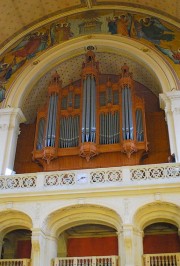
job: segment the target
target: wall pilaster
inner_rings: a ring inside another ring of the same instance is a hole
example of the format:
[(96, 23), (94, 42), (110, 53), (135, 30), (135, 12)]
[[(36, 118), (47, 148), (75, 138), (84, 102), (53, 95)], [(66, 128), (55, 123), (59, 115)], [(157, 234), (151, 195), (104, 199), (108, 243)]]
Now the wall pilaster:
[(134, 244), (133, 246), (134, 239), (133, 230), (133, 226), (129, 224), (124, 224), (123, 227), (123, 232), (124, 248), (124, 254), (122, 254), (125, 258), (124, 257), (125, 261), (124, 266), (133, 266), (135, 265), (134, 251)]
[(32, 266), (46, 266), (47, 264), (46, 265), (47, 258), (45, 254), (46, 254), (46, 239), (44, 233), (39, 229), (33, 228), (32, 230), (32, 234), (31, 239), (32, 247), (31, 254)]
[(118, 265), (119, 266), (125, 265), (125, 258), (123, 254), (124, 254), (124, 241), (123, 234), (123, 230), (119, 230), (121, 231), (117, 232), (118, 238), (118, 254), (119, 258)]
[(171, 153), (171, 154), (174, 153), (176, 158), (176, 162), (180, 162), (180, 137), (179, 139), (180, 133), (180, 91), (173, 91), (162, 94), (160, 94), (160, 107), (165, 110), (168, 128)]
[(47, 266), (51, 265), (52, 261), (52, 259), (56, 258), (57, 257), (58, 247), (58, 239), (54, 236), (50, 236), (46, 237), (46, 263), (48, 264), (44, 264)]
[(17, 143), (17, 139), (20, 132), (19, 128), (19, 124), (23, 122), (25, 122), (25, 118), (20, 108), (6, 108), (0, 110), (0, 145), (1, 149), (0, 156), (0, 175), (4, 175), (6, 173), (6, 169), (13, 170)]

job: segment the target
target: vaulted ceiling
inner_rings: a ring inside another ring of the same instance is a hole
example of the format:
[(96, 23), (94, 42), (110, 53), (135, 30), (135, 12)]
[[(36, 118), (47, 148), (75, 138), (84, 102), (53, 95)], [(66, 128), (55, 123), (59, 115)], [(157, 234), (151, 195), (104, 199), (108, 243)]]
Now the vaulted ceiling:
[[(6, 48), (10, 47), (12, 43), (27, 34), (34, 29), (35, 29), (62, 17), (68, 16), (80, 12), (99, 10), (102, 9), (115, 11), (117, 8), (123, 10), (133, 12), (140, 12), (161, 18), (179, 27), (180, 17), (180, 0), (163, 0), (159, 1), (155, 0), (68, 0), (17, 0), (0, 0), (0, 8), (1, 12), (0, 21), (1, 34), (0, 43), (0, 51), (4, 52)], [(81, 65), (84, 60), (84, 55), (79, 55), (70, 59), (69, 59), (54, 67), (52, 67), (50, 71), (45, 73), (33, 84), (29, 94), (24, 97), (24, 101), (21, 107), (24, 114), (25, 114), (28, 123), (32, 123), (35, 119), (37, 110), (46, 100), (47, 87), (52, 73), (57, 70), (65, 87), (71, 79), (76, 80), (80, 79), (81, 71)], [(160, 91), (159, 84), (156, 76), (148, 72), (146, 68), (142, 68), (140, 64), (132, 58), (125, 56), (107, 52), (99, 52), (97, 49), (97, 59), (99, 60), (101, 73), (107, 74), (110, 73), (116, 75), (120, 73), (120, 66), (125, 62), (129, 65), (135, 79), (137, 81), (150, 89), (154, 93), (157, 95)], [(137, 74), (141, 72), (141, 76)]]
[[(41, 78), (38, 81), (33, 87), (29, 94), (25, 97), (23, 104), (21, 108), (27, 120), (27, 123), (33, 123), (36, 117), (37, 111), (39, 107), (44, 105), (47, 99), (47, 92), (49, 83), (51, 76), (56, 70), (60, 76), (62, 83), (62, 87), (66, 87), (72, 79), (73, 82), (81, 79), (82, 64), (85, 60), (85, 55), (79, 55), (64, 62), (55, 67), (48, 72)], [(144, 86), (150, 89), (153, 93), (157, 95), (160, 91), (158, 80), (155, 76), (152, 79), (152, 74), (145, 68), (140, 64), (138, 62), (124, 56), (111, 53), (104, 53), (96, 52), (96, 59), (99, 63), (100, 73), (107, 74), (119, 75), (121, 72), (121, 67), (125, 63), (127, 64), (130, 70), (133, 74), (133, 78)]]
[(180, 22), (180, 0), (163, 0), (159, 1), (155, 0), (68, 0), (29, 0), (31, 1), (23, 0), (0, 0), (0, 8), (1, 12), (0, 21), (1, 34), (0, 43), (1, 46), (8, 42), (14, 37), (26, 30), (30, 27), (47, 20), (52, 20), (61, 15), (65, 13), (70, 14), (74, 12), (90, 10), (102, 8), (108, 9), (112, 8), (116, 9), (117, 6), (123, 9), (130, 10), (136, 10), (140, 9), (145, 11), (147, 13), (152, 12), (157, 15), (166, 17), (173, 22)]

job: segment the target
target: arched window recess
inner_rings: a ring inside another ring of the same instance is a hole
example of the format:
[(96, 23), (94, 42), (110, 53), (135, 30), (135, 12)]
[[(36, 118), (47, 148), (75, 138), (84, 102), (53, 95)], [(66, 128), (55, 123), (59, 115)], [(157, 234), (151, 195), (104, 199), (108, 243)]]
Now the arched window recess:
[(145, 111), (144, 100), (135, 95), (134, 83), (132, 75), (129, 71), (129, 67), (125, 64), (122, 66), (118, 81), (114, 82), (108, 77), (104, 82), (100, 81), (99, 62), (96, 61), (95, 54), (91, 49), (85, 54), (85, 61), (82, 65), (81, 83), (76, 83), (71, 82), (69, 86), (62, 88), (59, 75), (56, 73), (52, 76), (50, 84), (48, 88), (48, 103), (38, 112), (37, 119), (36, 132), (33, 155), (34, 159), (41, 161), (44, 160), (48, 163), (53, 159), (64, 156), (79, 156), (84, 158), (88, 161), (93, 157), (103, 153), (114, 152), (120, 152), (125, 153), (129, 159), (132, 153), (141, 151), (141, 156), (144, 151), (147, 151), (147, 142), (145, 118)]

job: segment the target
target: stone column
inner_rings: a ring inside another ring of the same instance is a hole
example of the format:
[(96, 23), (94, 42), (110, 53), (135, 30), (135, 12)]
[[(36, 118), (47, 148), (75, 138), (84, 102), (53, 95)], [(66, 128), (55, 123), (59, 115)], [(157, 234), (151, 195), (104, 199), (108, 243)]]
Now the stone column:
[(56, 256), (57, 258), (57, 238), (53, 236), (45, 235), (40, 228), (33, 228), (32, 231), (32, 238), (31, 236), (32, 245), (31, 258), (32, 262), (31, 265), (34, 266), (48, 266), (52, 265), (52, 258), (53, 260)]
[[(132, 224), (124, 224), (123, 227), (122, 236), (122, 240), (120, 244), (121, 245), (123, 246), (120, 250), (121, 264), (119, 265), (124, 266), (143, 266), (143, 232), (142, 232), (135, 228), (134, 227)], [(118, 239), (121, 239), (121, 235), (120, 238)]]
[(124, 224), (123, 227), (123, 232), (124, 248), (124, 253), (125, 259), (124, 257), (124, 262), (123, 266), (135, 266), (134, 249), (134, 243), (133, 226), (130, 224)]
[(25, 122), (25, 118), (20, 108), (6, 108), (4, 109), (0, 109), (0, 145), (1, 149), (0, 156), (0, 175), (4, 175), (6, 173), (6, 169), (8, 169), (12, 172), (14, 165), (15, 152), (16, 152), (17, 139), (20, 131), (19, 130), (19, 124), (23, 122)]
[(58, 241), (57, 237), (53, 236), (48, 236), (46, 239), (46, 262), (45, 266), (53, 265), (52, 264), (52, 260), (57, 257), (58, 247)]
[(136, 229), (134, 230), (135, 242), (134, 244), (135, 248), (134, 246), (135, 256), (135, 265), (139, 266), (143, 266), (144, 265), (143, 260), (143, 242), (144, 232), (138, 229)]
[(124, 266), (125, 264), (125, 260), (124, 245), (123, 230), (119, 230), (121, 231), (117, 232), (118, 238), (118, 255), (119, 259), (118, 262), (118, 266)]
[(32, 242), (31, 259), (31, 265), (34, 266), (48, 266), (51, 264), (47, 264), (46, 255), (47, 252), (46, 247), (46, 238), (43, 232), (38, 228), (33, 228), (32, 231), (31, 244)]
[(171, 154), (174, 153), (175, 154), (176, 162), (180, 162), (180, 137), (179, 139), (180, 133), (180, 91), (172, 91), (162, 94), (160, 94), (160, 104), (161, 108), (165, 110), (168, 128), (171, 153)]

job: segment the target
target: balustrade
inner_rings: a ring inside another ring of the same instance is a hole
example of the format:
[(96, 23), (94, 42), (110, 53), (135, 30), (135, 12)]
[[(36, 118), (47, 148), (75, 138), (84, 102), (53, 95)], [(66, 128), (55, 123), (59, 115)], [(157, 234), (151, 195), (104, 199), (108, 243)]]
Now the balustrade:
[(38, 191), (60, 189), (72, 188), (73, 189), (89, 188), (93, 186), (99, 187), (103, 186), (107, 186), (110, 188), (111, 186), (122, 187), (124, 186), (149, 185), (174, 183), (179, 182), (180, 174), (180, 163), (166, 163), (168, 164), (143, 165), (124, 167), (99, 168), (95, 169), (89, 169), (66, 171), (47, 172), (41, 173), (27, 174), (23, 174), (8, 176), (0, 176), (0, 189), (1, 193), (6, 193), (7, 190), (12, 193), (14, 192), (27, 191)]
[(91, 256), (93, 257), (74, 257), (60, 258), (56, 258), (54, 259), (53, 266), (117, 266), (118, 264), (118, 256), (95, 256), (97, 257)]
[(0, 266), (30, 266), (30, 261), (32, 260), (28, 259), (0, 259)]
[(148, 254), (143, 256), (144, 260), (144, 266), (180, 266), (180, 253), (162, 253), (160, 254)]

